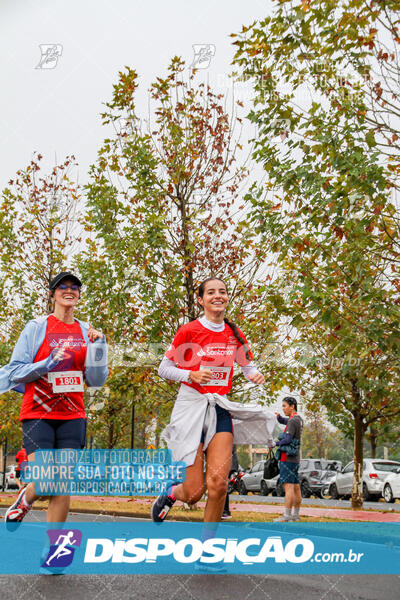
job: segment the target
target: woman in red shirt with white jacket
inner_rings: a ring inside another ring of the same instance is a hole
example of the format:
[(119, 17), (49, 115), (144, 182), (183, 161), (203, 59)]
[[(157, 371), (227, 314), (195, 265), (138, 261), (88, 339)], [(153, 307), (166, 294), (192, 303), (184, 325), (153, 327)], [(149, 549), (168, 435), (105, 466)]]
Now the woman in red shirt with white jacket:
[(203, 281), (198, 290), (198, 302), (204, 310), (204, 316), (182, 326), (178, 331), (159, 368), (159, 375), (165, 379), (182, 382), (171, 416), (170, 423), (161, 435), (172, 452), (173, 460), (186, 462), (186, 481), (175, 486), (172, 481), (167, 487), (166, 493), (159, 496), (152, 506), (152, 519), (157, 522), (162, 522), (177, 499), (190, 504), (197, 502), (204, 494), (204, 482), (203, 455), (206, 454), (206, 486), (209, 494), (203, 519), (208, 522), (220, 521), (226, 496), (229, 470), (231, 464), (233, 440), (237, 443), (271, 443), (275, 416), (256, 404), (243, 404), (229, 401), (226, 395), (232, 387), (233, 366), (235, 362), (240, 365), (246, 378), (254, 384), (263, 384), (265, 379), (252, 362), (252, 356), (245, 337), (239, 328), (224, 317), (229, 298), (225, 283), (219, 278), (212, 277)]

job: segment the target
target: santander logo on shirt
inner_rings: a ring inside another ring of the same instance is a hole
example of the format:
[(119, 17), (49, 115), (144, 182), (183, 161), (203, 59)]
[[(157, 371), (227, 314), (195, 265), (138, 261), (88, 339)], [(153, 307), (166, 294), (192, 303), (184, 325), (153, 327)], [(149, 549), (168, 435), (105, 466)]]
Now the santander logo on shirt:
[(209, 344), (200, 349), (200, 351), (196, 353), (198, 357), (208, 357), (212, 358), (220, 356), (234, 356), (236, 350), (236, 346), (227, 346), (224, 344), (217, 344)]
[(49, 341), (49, 347), (53, 349), (62, 345), (67, 348), (86, 348), (86, 343), (80, 336), (72, 335), (65, 337), (56, 334), (48, 335)]

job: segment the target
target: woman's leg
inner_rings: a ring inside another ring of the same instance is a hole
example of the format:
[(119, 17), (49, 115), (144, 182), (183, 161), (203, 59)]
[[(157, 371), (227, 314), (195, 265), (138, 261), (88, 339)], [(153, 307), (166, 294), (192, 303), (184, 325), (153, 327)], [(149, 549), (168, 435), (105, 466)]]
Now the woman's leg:
[(208, 446), (206, 453), (207, 464), (206, 471), (206, 484), (208, 492), (208, 498), (205, 510), (204, 517), (204, 522), (215, 522), (220, 521), (226, 497), (228, 484), (228, 477), (231, 465), (232, 457), (233, 437), (232, 433), (226, 432), (220, 432), (215, 434)]
[[(53, 422), (51, 420), (43, 419), (30, 419), (22, 421), (23, 439), (23, 446), (28, 449), (34, 449), (38, 450), (43, 449), (48, 450), (54, 447), (55, 439), (55, 434)], [(35, 490), (35, 486), (33, 481), (26, 486), (25, 499), (28, 504), (31, 504), (39, 498), (45, 499), (45, 497), (36, 495)], [(35, 451), (28, 454), (28, 461), (31, 462), (35, 460)]]
[[(46, 522), (63, 522), (67, 519), (70, 503), (70, 498), (67, 496), (48, 496), (49, 504), (46, 516)], [(31, 504), (39, 498), (46, 499), (46, 497), (36, 495), (34, 483), (32, 482), (26, 486), (25, 498), (27, 503)], [(28, 461), (34, 461), (35, 453), (31, 453), (28, 457)]]
[(51, 496), (49, 499), (49, 505), (47, 511), (46, 520), (48, 523), (59, 522), (65, 522), (67, 518), (69, 510), (70, 502), (70, 496)]
[[(55, 424), (55, 445), (58, 450), (72, 450), (77, 452), (84, 447), (86, 435), (86, 419), (81, 418), (76, 419), (57, 421)], [(70, 506), (70, 496), (58, 495), (49, 497), (49, 504), (46, 517), (47, 522), (66, 522)]]
[(194, 464), (186, 468), (186, 481), (174, 487), (173, 495), (176, 499), (189, 504), (194, 504), (203, 496), (204, 490), (204, 467), (203, 444), (200, 442), (197, 452)]
[[(40, 497), (35, 494), (35, 487), (33, 482), (30, 483), (26, 485), (25, 497), (27, 504), (31, 504)], [(28, 455), (28, 461), (31, 462), (35, 460), (35, 454), (34, 452)]]

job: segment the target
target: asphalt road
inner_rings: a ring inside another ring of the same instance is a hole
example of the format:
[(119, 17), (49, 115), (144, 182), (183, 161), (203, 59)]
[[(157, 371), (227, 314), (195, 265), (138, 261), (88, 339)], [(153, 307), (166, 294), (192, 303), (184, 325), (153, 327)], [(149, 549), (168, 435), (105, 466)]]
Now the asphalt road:
[(35, 575), (27, 576), (0, 576), (0, 600), (29, 600), (173, 600), (330, 600), (395, 600), (399, 600), (399, 576), (378, 576), (374, 575), (350, 576), (329, 575), (324, 576), (308, 575), (289, 576), (203, 575), (169, 575), (90, 575), (72, 575), (55, 577)]
[[(196, 574), (191, 576), (183, 575), (71, 575), (58, 576), (30, 575), (0, 575), (0, 600), (88, 600), (175, 600), (350, 600), (376, 600), (380, 598), (387, 600), (399, 600), (400, 576), (394, 575), (284, 575), (265, 575), (261, 576)], [(127, 517), (118, 518), (106, 516), (71, 513), (68, 521), (132, 521)], [(33, 511), (27, 516), (27, 520), (45, 521), (45, 511)], [(0, 509), (0, 514), (4, 515), (4, 509)], [(18, 560), (23, 560), (23, 552)]]

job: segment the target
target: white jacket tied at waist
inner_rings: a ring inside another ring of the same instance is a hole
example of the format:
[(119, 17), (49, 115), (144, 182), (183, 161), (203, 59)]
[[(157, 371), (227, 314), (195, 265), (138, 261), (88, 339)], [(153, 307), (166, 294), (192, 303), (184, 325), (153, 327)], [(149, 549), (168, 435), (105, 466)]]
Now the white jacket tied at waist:
[(171, 452), (174, 461), (185, 461), (187, 466), (191, 466), (194, 462), (202, 434), (204, 430), (204, 444), (203, 449), (205, 450), (216, 432), (216, 424), (217, 420), (215, 406), (217, 404), (231, 413), (233, 421), (234, 444), (271, 444), (273, 440), (273, 432), (277, 417), (273, 413), (254, 403), (245, 404), (229, 401), (226, 396), (213, 393), (203, 394), (186, 385), (182, 384), (175, 402), (169, 425), (164, 429), (161, 435)]

